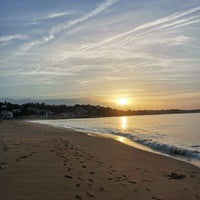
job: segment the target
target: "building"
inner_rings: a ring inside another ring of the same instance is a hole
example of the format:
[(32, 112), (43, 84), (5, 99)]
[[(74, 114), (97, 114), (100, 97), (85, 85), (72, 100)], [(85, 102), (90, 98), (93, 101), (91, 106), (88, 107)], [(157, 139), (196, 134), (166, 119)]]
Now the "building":
[(9, 111), (4, 111), (1, 113), (1, 117), (4, 119), (12, 119), (13, 117), (13, 112)]

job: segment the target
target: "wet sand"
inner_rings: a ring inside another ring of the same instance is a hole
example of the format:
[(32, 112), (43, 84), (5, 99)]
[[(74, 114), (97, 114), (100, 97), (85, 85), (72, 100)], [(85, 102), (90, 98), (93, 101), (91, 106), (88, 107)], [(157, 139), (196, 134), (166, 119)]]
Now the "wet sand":
[(87, 200), (91, 199), (108, 200), (148, 200), (152, 199), (157, 200), (187, 200), (200, 199), (200, 169), (187, 163), (170, 158), (136, 149), (109, 138), (91, 137), (86, 134), (77, 132), (70, 130), (66, 130), (20, 121), (0, 121), (0, 200), (21, 200), (25, 199), (32, 200)]

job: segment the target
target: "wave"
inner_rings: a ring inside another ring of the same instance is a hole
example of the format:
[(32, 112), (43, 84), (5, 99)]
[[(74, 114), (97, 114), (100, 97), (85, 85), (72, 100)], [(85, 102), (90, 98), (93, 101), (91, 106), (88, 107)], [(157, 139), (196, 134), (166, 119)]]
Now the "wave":
[(178, 147), (173, 145), (165, 144), (160, 143), (156, 141), (142, 140), (133, 140), (136, 142), (144, 145), (149, 147), (154, 150), (156, 150), (163, 153), (166, 153), (173, 156), (182, 156), (190, 158), (200, 159), (200, 152)]
[(104, 129), (98, 129), (88, 130), (87, 128), (73, 127), (73, 129), (84, 131), (84, 132), (87, 131), (98, 133), (114, 135), (124, 137), (132, 141), (142, 145), (148, 147), (153, 150), (162, 153), (167, 154), (173, 156), (179, 156), (184, 157), (188, 159), (200, 159), (200, 153), (199, 151), (195, 151), (188, 149), (183, 148), (172, 145), (161, 143), (157, 141), (153, 141), (152, 139), (146, 139), (142, 138), (137, 135), (135, 135), (127, 133), (118, 132), (114, 130)]
[[(140, 134), (128, 133), (120, 132), (119, 129), (112, 129), (106, 128), (100, 127), (102, 128), (96, 127), (82, 127), (75, 125), (69, 125), (61, 123), (56, 123), (54, 124), (47, 122), (47, 124), (54, 126), (65, 128), (69, 128), (75, 130), (85, 132), (95, 133), (106, 134), (124, 137), (132, 141), (142, 145), (148, 147), (153, 150), (160, 153), (167, 154), (174, 157), (181, 157), (185, 159), (195, 159), (200, 160), (200, 152), (196, 150), (192, 150), (171, 145), (163, 143), (161, 143), (152, 139), (147, 138), (146, 139), (144, 135)], [(44, 123), (44, 122), (45, 121), (41, 122)]]

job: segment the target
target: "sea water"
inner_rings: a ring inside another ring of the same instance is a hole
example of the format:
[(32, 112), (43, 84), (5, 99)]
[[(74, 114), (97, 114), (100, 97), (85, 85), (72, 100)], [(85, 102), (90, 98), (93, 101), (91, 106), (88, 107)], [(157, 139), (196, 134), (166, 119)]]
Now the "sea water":
[(52, 126), (76, 130), (85, 132), (90, 133), (100, 134), (106, 136), (113, 136), (113, 138), (118, 140), (127, 144), (131, 144), (134, 146), (141, 148), (145, 150), (163, 154), (192, 163), (200, 167), (200, 113), (194, 113), (190, 114), (173, 114), (151, 115), (126, 116), (120, 117), (93, 118), (79, 119), (46, 120), (36, 120), (35, 122)]

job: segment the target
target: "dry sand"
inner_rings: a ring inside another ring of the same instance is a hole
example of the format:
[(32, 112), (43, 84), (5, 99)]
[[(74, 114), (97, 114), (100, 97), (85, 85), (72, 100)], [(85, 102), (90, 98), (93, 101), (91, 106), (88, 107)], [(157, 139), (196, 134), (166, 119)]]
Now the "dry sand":
[(43, 125), (34, 124), (20, 121), (0, 121), (0, 200), (21, 200), (25, 199), (32, 200), (91, 200), (95, 199), (100, 200), (152, 200), (187, 200), (200, 199), (200, 169), (192, 165), (159, 155), (154, 154), (133, 148), (111, 139), (92, 137), (86, 134), (72, 131), (53, 128)]

